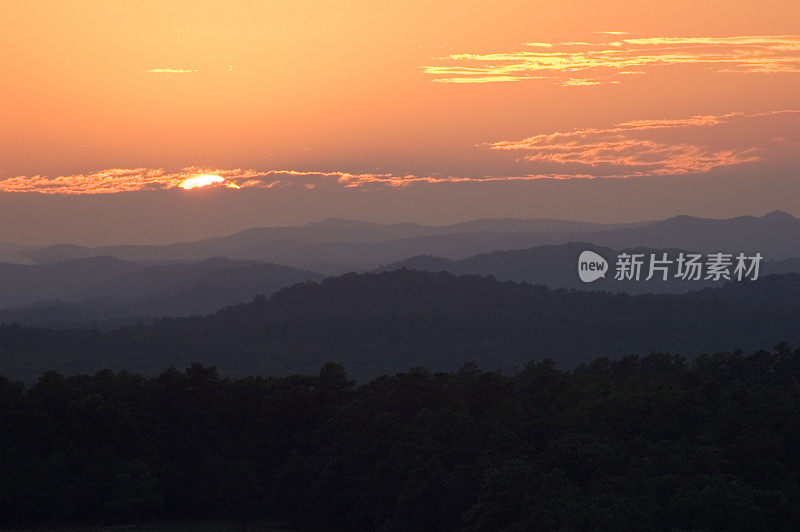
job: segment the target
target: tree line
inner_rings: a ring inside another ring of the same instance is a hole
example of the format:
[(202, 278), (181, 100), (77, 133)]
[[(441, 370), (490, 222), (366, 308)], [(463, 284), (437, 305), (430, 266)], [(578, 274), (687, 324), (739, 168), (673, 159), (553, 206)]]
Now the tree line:
[(514, 375), (485, 370), (470, 362), (454, 372), (433, 372), (419, 368), (356, 385), (341, 365), (328, 363), (312, 376), (222, 378), (214, 367), (194, 364), (183, 371), (171, 368), (150, 379), (127, 371), (67, 376), (47, 371), (29, 386), (0, 376), (0, 526), (142, 523), (165, 518), (268, 520), (290, 527), (379, 530), (452, 529), (456, 530), (630, 528), (681, 529), (800, 529), (800, 352), (783, 343), (770, 350), (745, 355), (738, 351), (703, 355), (689, 362), (677, 355), (660, 353), (616, 359), (600, 358), (570, 370), (557, 369), (551, 360), (532, 361)]

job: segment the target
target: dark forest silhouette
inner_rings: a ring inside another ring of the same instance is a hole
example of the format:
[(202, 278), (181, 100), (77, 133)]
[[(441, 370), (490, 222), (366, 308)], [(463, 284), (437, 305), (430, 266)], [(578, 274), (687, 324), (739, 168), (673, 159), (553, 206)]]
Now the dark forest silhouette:
[(800, 526), (800, 417), (800, 352), (780, 343), (773, 352), (704, 354), (689, 365), (681, 357), (658, 353), (614, 361), (599, 359), (570, 371), (557, 370), (550, 361), (532, 362), (516, 375), (506, 376), (468, 364), (452, 374), (416, 369), (356, 386), (339, 364), (325, 364), (316, 376), (220, 378), (215, 368), (194, 364), (184, 372), (171, 368), (151, 380), (123, 371), (64, 377), (50, 371), (29, 387), (0, 377), (0, 525), (104, 524), (146, 522), (162, 518), (267, 519), (289, 526), (338, 529), (464, 529), (468, 530), (586, 528), (705, 529), (709, 528), (796, 529)]

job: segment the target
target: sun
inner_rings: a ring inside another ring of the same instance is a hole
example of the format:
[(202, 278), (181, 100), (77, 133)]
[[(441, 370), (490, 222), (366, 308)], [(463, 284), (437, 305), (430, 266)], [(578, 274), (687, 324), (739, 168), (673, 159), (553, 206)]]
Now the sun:
[(202, 174), (183, 180), (178, 186), (181, 188), (186, 190), (205, 187), (211, 185), (223, 183), (225, 180), (220, 176), (212, 174)]

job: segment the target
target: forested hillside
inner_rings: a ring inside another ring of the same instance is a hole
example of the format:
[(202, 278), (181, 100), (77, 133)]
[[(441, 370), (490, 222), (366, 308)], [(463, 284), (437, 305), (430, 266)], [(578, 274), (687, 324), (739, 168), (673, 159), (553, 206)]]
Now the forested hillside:
[(451, 371), (472, 360), (485, 368), (510, 370), (523, 367), (528, 361), (549, 357), (565, 369), (602, 355), (617, 358), (627, 354), (657, 350), (691, 356), (720, 349), (753, 349), (785, 340), (800, 345), (800, 274), (784, 274), (681, 295), (630, 295), (548, 289), (542, 286), (497, 281), (492, 278), (401, 270), (377, 274), (350, 274), (316, 283), (302, 283), (242, 305), (230, 307), (206, 317), (163, 319), (147, 324), (132, 325), (108, 331), (40, 329), (0, 325), (0, 372), (30, 382), (49, 369), (69, 373), (126, 369), (152, 376), (169, 364), (183, 366), (196, 362), (217, 365), (224, 376), (256, 374), (284, 375), (300, 372), (313, 372), (327, 361), (340, 362), (359, 381), (421, 365), (435, 371)]
[(165, 518), (230, 519), (232, 528), (265, 519), (281, 528), (365, 530), (743, 529), (796, 530), (800, 525), (800, 353), (781, 343), (772, 353), (715, 353), (688, 363), (680, 357), (660, 353), (614, 361), (599, 359), (571, 371), (557, 370), (549, 360), (529, 364), (515, 375), (504, 375), (468, 365), (453, 373), (432, 373), (423, 369), (377, 378), (357, 388), (339, 365), (327, 364), (314, 376), (220, 378), (215, 368), (193, 365), (184, 372), (171, 368), (151, 380), (128, 372), (65, 377), (47, 373), (29, 388), (0, 377), (0, 525), (145, 524)]

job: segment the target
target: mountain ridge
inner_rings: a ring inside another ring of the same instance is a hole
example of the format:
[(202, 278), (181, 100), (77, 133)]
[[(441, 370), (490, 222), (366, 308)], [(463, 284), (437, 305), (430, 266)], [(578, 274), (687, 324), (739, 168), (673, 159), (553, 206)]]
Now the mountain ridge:
[(20, 251), (20, 261), (43, 263), (96, 255), (111, 255), (129, 261), (156, 263), (197, 261), (217, 255), (236, 260), (259, 260), (335, 275), (354, 270), (370, 270), (385, 264), (424, 254), (459, 259), (482, 253), (582, 241), (616, 249), (638, 247), (688, 249), (704, 252), (760, 252), (770, 261), (800, 256), (800, 220), (782, 211), (774, 211), (763, 216), (742, 216), (724, 219), (716, 219), (682, 215), (658, 221), (624, 224), (599, 224), (547, 219), (481, 219), (444, 226), (426, 226), (415, 224), (381, 224), (340, 219), (329, 219), (296, 227), (252, 228), (223, 237), (158, 246), (104, 246), (95, 248), (61, 245)]
[(533, 360), (549, 357), (562, 367), (573, 367), (601, 356), (614, 358), (633, 353), (657, 351), (676, 353), (689, 357), (719, 350), (753, 350), (782, 341), (800, 345), (800, 274), (786, 274), (679, 295), (663, 294), (632, 295), (559, 289), (476, 276), (401, 270), (379, 273), (353, 273), (317, 282), (303, 282), (242, 304), (227, 307), (205, 317), (164, 318), (148, 323), (134, 323), (108, 331), (0, 326), (0, 373), (30, 381), (45, 370), (80, 373), (119, 368), (151, 375), (169, 365), (184, 366), (197, 362), (218, 366), (224, 375), (303, 373), (331, 361), (341, 363), (359, 380), (424, 365), (433, 371), (450, 370), (472, 360), (485, 368), (514, 370)]

